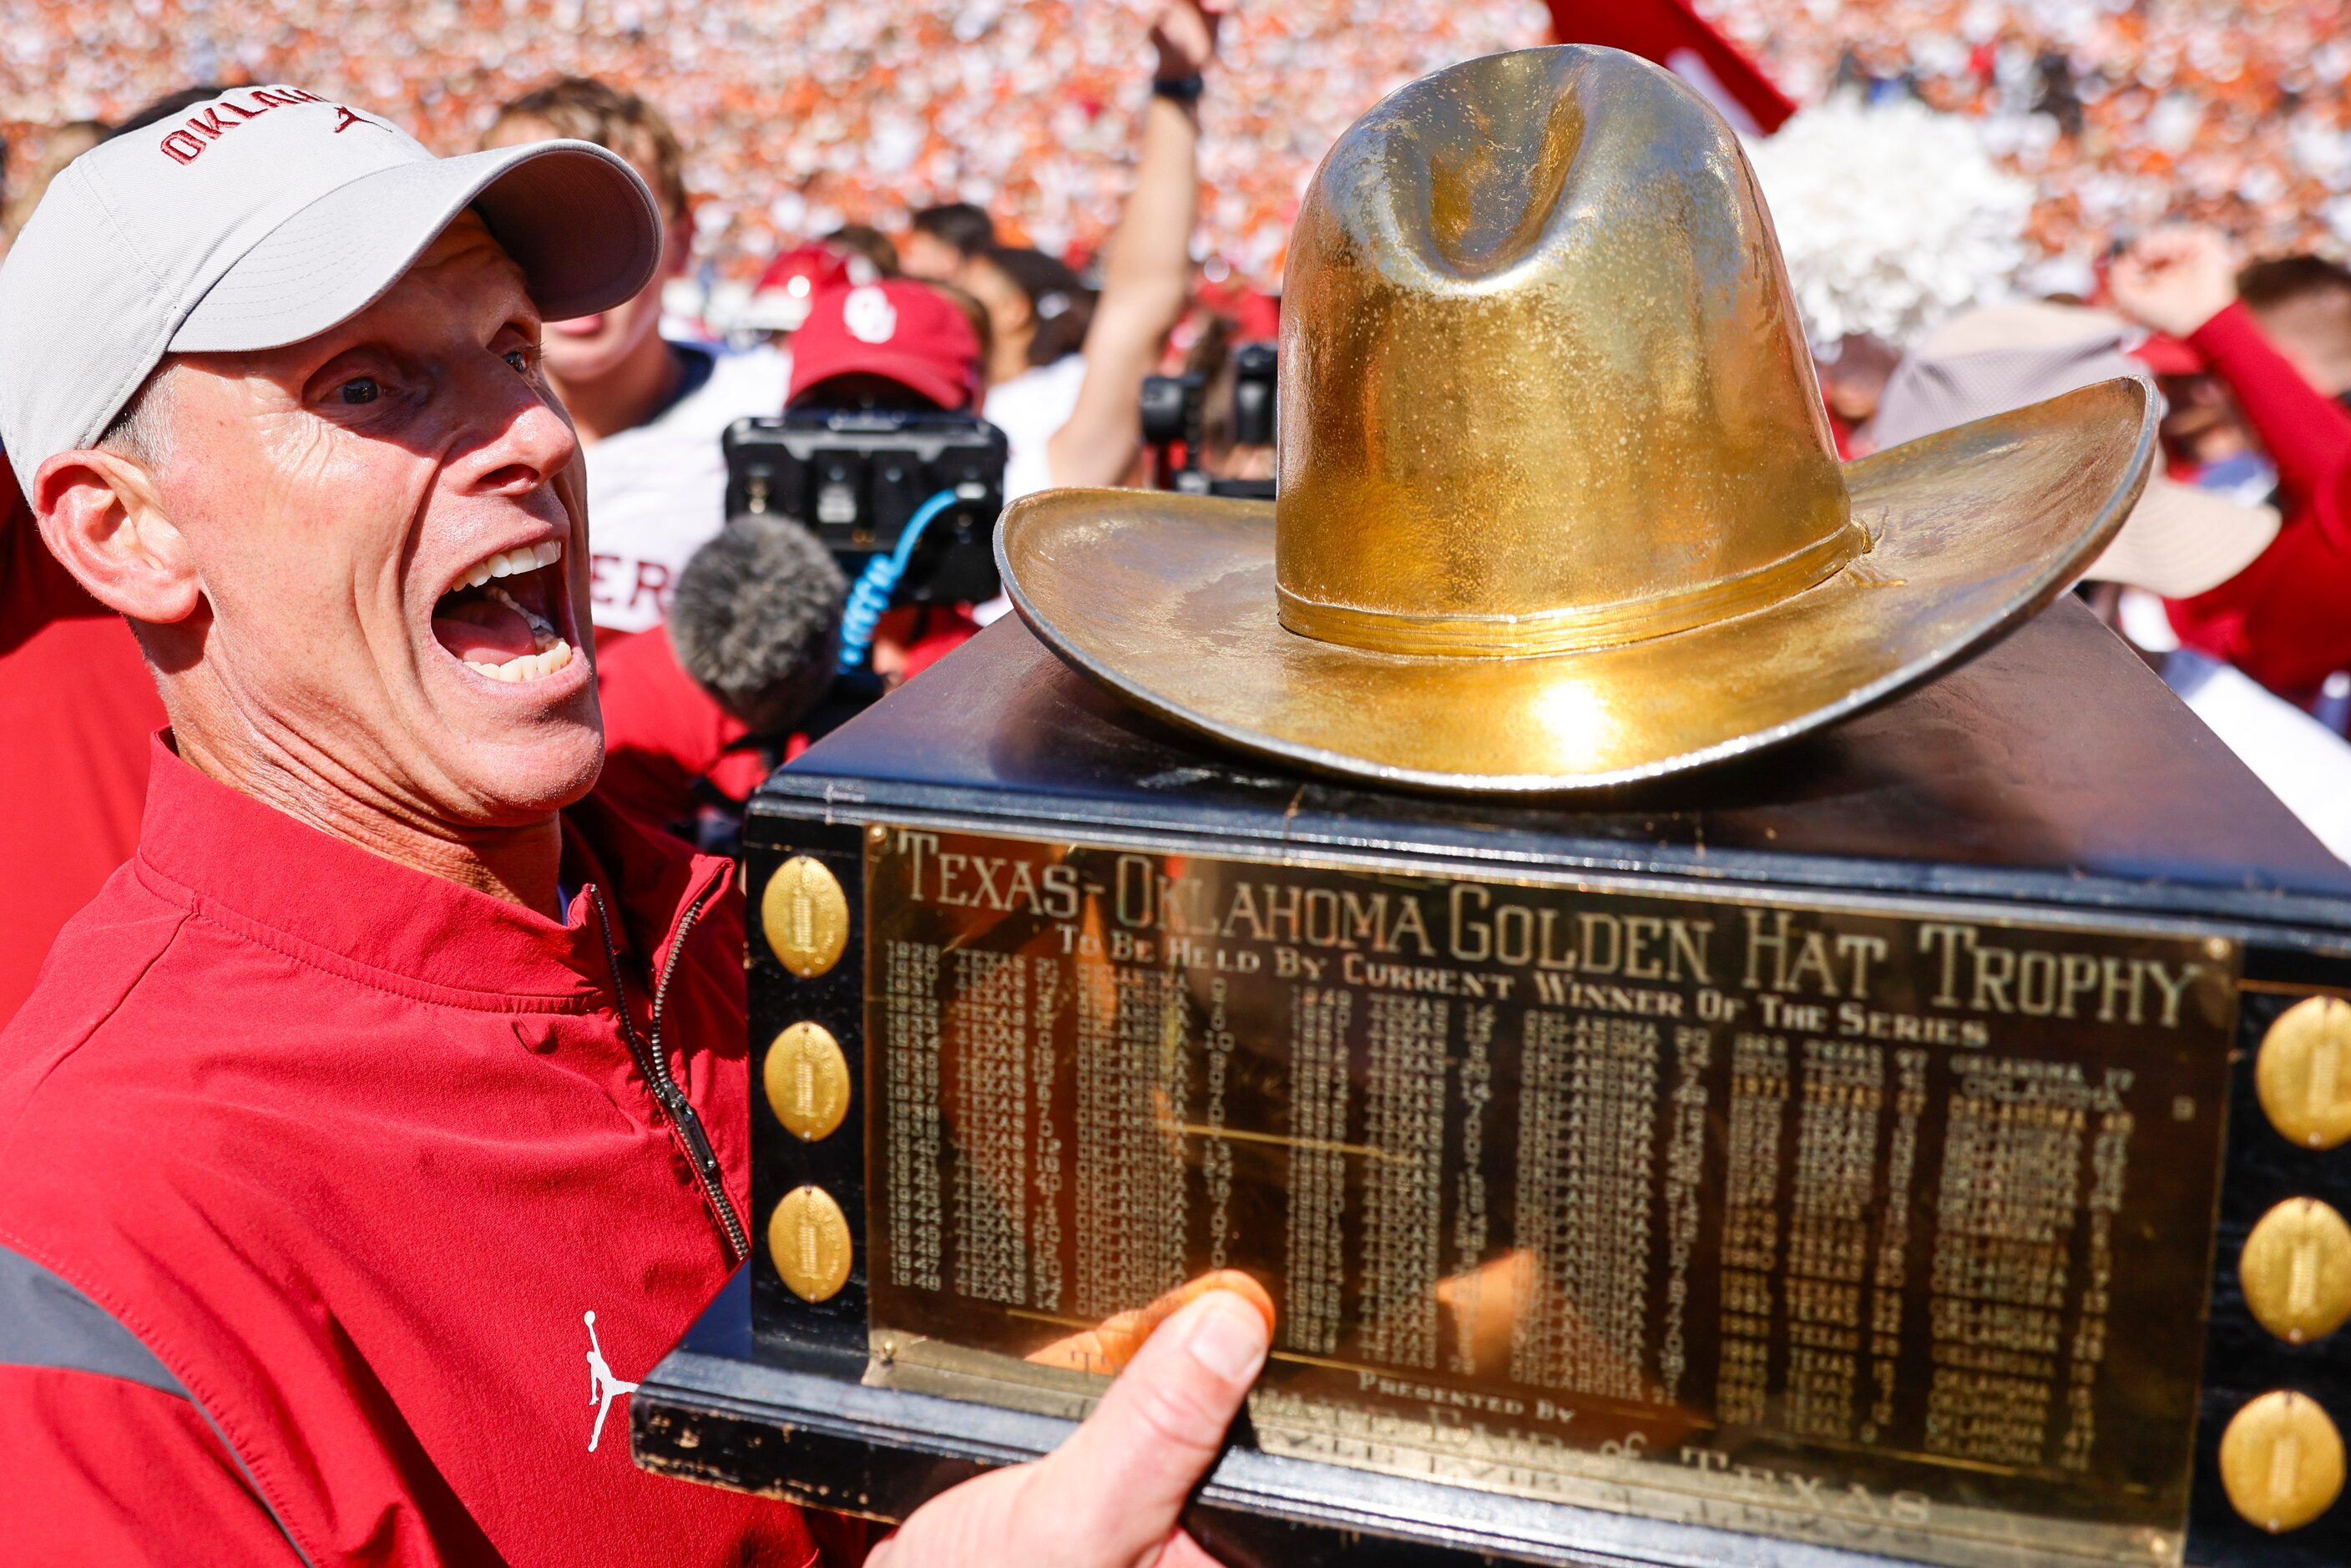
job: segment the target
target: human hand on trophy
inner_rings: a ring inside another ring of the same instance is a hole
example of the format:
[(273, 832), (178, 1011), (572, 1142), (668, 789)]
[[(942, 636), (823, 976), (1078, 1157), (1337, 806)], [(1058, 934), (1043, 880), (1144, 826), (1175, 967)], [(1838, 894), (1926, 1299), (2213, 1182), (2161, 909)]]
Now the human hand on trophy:
[(2143, 236), (2113, 262), (2108, 277), (2109, 292), (2115, 307), (2147, 327), (2175, 337), (2187, 337), (2237, 298), (2235, 277), (2241, 259), (2233, 243), (2220, 230), (2206, 225), (2172, 227)]
[(1265, 1360), (1270, 1344), (1269, 1308), (1230, 1288), (1207, 1288), (1152, 1328), (1092, 1413), (1058, 1449), (1040, 1461), (999, 1470), (957, 1486), (922, 1507), (869, 1560), (869, 1568), (986, 1568), (1014, 1563), (1042, 1568), (1213, 1568), (1213, 1559), (1177, 1527), (1178, 1515), (1189, 1492), (1214, 1461), (1224, 1436)]

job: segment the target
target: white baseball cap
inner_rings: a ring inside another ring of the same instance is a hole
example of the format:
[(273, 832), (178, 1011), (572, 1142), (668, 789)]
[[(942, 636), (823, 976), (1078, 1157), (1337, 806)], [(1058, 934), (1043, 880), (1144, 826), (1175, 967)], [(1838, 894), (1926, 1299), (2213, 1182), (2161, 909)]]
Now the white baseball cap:
[(549, 141), (441, 159), (389, 122), (287, 85), (231, 89), (173, 118), (110, 140), (75, 160), (52, 183), (0, 267), (0, 441), (28, 494), (38, 465), (55, 454), (92, 446), (167, 353), (256, 350), (300, 341), (345, 320), (381, 297), (456, 216), (472, 207), (521, 268), (535, 303), (549, 320), (587, 315), (624, 302), (653, 276), (663, 246), (660, 210), (642, 180), (621, 157), (584, 141)]

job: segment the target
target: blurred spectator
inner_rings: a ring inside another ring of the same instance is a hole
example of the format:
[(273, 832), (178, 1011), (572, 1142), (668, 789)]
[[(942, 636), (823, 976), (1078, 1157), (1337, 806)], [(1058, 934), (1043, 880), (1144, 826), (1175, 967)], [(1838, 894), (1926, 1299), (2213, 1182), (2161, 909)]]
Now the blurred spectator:
[(886, 274), (865, 254), (831, 239), (799, 245), (777, 256), (760, 275), (748, 304), (734, 325), (752, 332), (777, 334), (779, 342), (799, 329), (807, 319), (813, 300), (827, 291), (877, 282)]
[(50, 131), (44, 143), (40, 157), (21, 186), (12, 190), (4, 206), (0, 206), (0, 250), (20, 231), (55, 176), (71, 161), (107, 137), (110, 129), (102, 121), (84, 120), (68, 122)]
[[(765, 516), (734, 519), (695, 555), (683, 575), (665, 635), (632, 638), (598, 660), (608, 759), (600, 789), (641, 820), (712, 848), (727, 847), (744, 800), (768, 772), (888, 686), (920, 671), (977, 629), (956, 607), (904, 607), (885, 614), (869, 653), (872, 680), (833, 680), (847, 585), (828, 550), (799, 523)], [(820, 293), (796, 340), (790, 407), (972, 410), (983, 389), (979, 346), (964, 313), (939, 286), (902, 278)]]
[(863, 256), (872, 267), (877, 277), (898, 277), (903, 271), (895, 244), (879, 229), (865, 224), (845, 224), (824, 237), (824, 242)]
[(994, 223), (983, 209), (969, 203), (958, 202), (925, 208), (914, 214), (902, 252), (902, 267), (907, 276), (928, 280), (962, 283), (964, 268), (971, 259), (995, 247), (998, 242)]
[[(925, 409), (977, 413), (985, 392), (984, 333), (974, 330), (967, 304), (952, 287), (905, 278), (820, 297), (797, 345), (788, 407)], [(978, 630), (967, 605), (903, 605), (883, 614), (870, 646), (867, 667), (883, 687), (893, 686), (921, 672)]]
[(798, 339), (786, 405), (791, 408), (905, 407), (969, 412), (977, 408), (984, 384), (978, 341), (962, 308), (943, 286), (900, 277), (853, 287), (831, 289), (820, 295)]
[(655, 277), (628, 304), (596, 316), (545, 325), (545, 371), (577, 426), (585, 451), (591, 536), (590, 612), (599, 636), (642, 632), (660, 623), (672, 586), (696, 548), (715, 535), (724, 521), (725, 468), (719, 436), (738, 416), (776, 412), (789, 369), (783, 357), (766, 348), (734, 355), (666, 340), (659, 332), (664, 286), (684, 271), (692, 226), (683, 174), (684, 152), (666, 120), (637, 95), (581, 78), (561, 78), (506, 104), (482, 141), (488, 148), (564, 136), (590, 141), (622, 155), (643, 175), (662, 204), (666, 230), (663, 264)]
[(1849, 333), (1815, 353), (1816, 371), (1839, 455), (1849, 459), (1867, 450), (1866, 444), (1857, 444), (1855, 437), (1878, 413), (1880, 402), (1901, 357), (1898, 351), (1870, 333)]
[[(2145, 373), (2125, 350), (2138, 334), (2121, 318), (2105, 311), (2043, 302), (1985, 308), (1955, 318), (1909, 353), (1883, 382), (1876, 415), (1865, 434), (1875, 451), (2099, 382)], [(2199, 594), (2227, 582), (2257, 559), (2280, 532), (2281, 517), (2272, 507), (2247, 506), (2157, 473), (2110, 546), (2085, 574), (2093, 580), (2121, 583), (2176, 600)]]
[[(2105, 311), (2033, 302), (1982, 308), (1956, 318), (1906, 356), (1888, 380), (1866, 439), (1877, 450), (2115, 377), (2143, 373), (2125, 350), (2137, 335), (2125, 319)], [(2351, 852), (2351, 745), (2288, 702), (2204, 652), (2179, 647), (2156, 658), (2165, 678), (2237, 755), (2336, 853)], [(2085, 576), (2196, 603), (2228, 597), (2283, 540), (2280, 514), (2268, 506), (2250, 506), (2158, 472), (2112, 543)], [(2138, 272), (2125, 267), (2119, 291), (2146, 308), (2149, 298)], [(2318, 591), (2341, 591), (2342, 576)], [(2094, 602), (2116, 600), (2108, 588)]]
[(963, 282), (987, 309), (993, 340), (986, 416), (1006, 432), (1011, 445), (1005, 488), (1007, 501), (1048, 486), (1114, 485), (1127, 478), (1140, 452), (1138, 409), (1143, 381), (1155, 366), (1165, 336), (1183, 312), (1191, 284), (1190, 242), (1198, 204), (1197, 140), (1203, 70), (1213, 59), (1219, 15), (1178, 0), (1160, 12), (1150, 34), (1155, 53), (1153, 96), (1144, 118), (1135, 184), (1108, 245), (1100, 298), (1090, 297), (1069, 269), (1037, 253), (998, 246), (968, 265)]
[(2239, 273), (2237, 292), (2279, 351), (2320, 392), (2339, 401), (2351, 393), (2351, 270), (2316, 256), (2302, 255), (2251, 263)]
[(1029, 249), (999, 246), (973, 257), (961, 274), (970, 293), (981, 305), (989, 324), (987, 418), (1006, 431), (1012, 447), (1006, 485), (1007, 501), (1054, 483), (1049, 453), (1053, 435), (1067, 424), (1077, 405), (1088, 369), (1083, 350), (1096, 300), (1074, 270), (1057, 259)]
[(167, 722), (152, 677), (125, 621), (89, 596), (48, 551), (11, 470), (0, 464), (0, 863), (8, 869), (0, 904), (0, 1025), (16, 1013), (59, 927), (89, 901), (137, 845), (153, 734)]
[(2278, 351), (2236, 292), (2237, 256), (2229, 240), (2214, 229), (2192, 226), (2164, 230), (2142, 239), (2115, 261), (2108, 278), (2116, 308), (2150, 329), (2185, 341), (2226, 385), (2275, 465), (2283, 527), (2272, 545), (2241, 573), (2207, 592), (2171, 603), (2171, 619), (2184, 645), (2236, 665), (2275, 694), (2307, 707), (2329, 675), (2351, 665), (2351, 414), (2322, 394)]

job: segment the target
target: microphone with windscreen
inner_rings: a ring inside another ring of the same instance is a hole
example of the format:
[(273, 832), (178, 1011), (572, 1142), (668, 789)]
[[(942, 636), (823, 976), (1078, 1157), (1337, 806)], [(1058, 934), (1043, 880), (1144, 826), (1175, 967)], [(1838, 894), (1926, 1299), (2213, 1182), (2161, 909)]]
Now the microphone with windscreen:
[(713, 698), (758, 735), (786, 735), (825, 697), (836, 674), (848, 584), (831, 550), (802, 525), (773, 513), (737, 516), (691, 558), (676, 582), (669, 609), (667, 631), (679, 664)]

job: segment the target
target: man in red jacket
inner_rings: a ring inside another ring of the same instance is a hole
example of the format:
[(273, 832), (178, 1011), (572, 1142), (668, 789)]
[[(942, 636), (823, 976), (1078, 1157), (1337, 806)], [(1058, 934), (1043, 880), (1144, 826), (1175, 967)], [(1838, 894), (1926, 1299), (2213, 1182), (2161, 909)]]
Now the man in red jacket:
[[(537, 365), (540, 319), (603, 308), (641, 287), (661, 247), (657, 210), (624, 162), (583, 142), (550, 142), (441, 161), (374, 117), (290, 87), (240, 89), (86, 157), (60, 178), (0, 269), (0, 434), (49, 548), (94, 598), (131, 621), (172, 723), (154, 750), (139, 851), (63, 934), (39, 986), (0, 1039), (0, 1469), (10, 1499), (0, 1563), (811, 1563), (809, 1525), (789, 1507), (653, 1478), (630, 1465), (622, 1400), (747, 1257), (747, 1109), (740, 911), (726, 862), (691, 855), (588, 799), (602, 750), (585, 628), (587, 546), (576, 441)], [(1216, 1291), (1161, 1329), (1076, 1440), (1048, 1460), (957, 1489), (916, 1515), (890, 1555), (930, 1568), (992, 1561), (1097, 1565), (1200, 1561), (1173, 1521), (1265, 1354), (1258, 1311)]]

